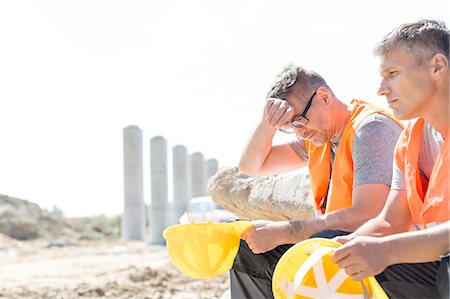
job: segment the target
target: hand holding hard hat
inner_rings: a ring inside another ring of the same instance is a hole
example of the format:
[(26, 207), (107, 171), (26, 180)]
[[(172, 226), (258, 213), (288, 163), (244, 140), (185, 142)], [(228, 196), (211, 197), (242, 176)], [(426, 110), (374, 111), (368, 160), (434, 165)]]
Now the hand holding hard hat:
[(344, 244), (334, 253), (332, 260), (342, 268), (355, 280), (361, 280), (365, 278), (379, 274), (389, 265), (388, 256), (389, 252), (388, 243), (383, 241), (385, 238), (365, 236), (358, 236), (356, 237), (339, 237), (334, 239), (337, 241)]
[(388, 298), (373, 276), (360, 282), (352, 280), (339, 266), (331, 261), (332, 254), (341, 244), (332, 240), (319, 238), (313, 238), (301, 242), (293, 246), (284, 254), (278, 262), (273, 275), (272, 284), (275, 299), (311, 298), (370, 298), (383, 299)]

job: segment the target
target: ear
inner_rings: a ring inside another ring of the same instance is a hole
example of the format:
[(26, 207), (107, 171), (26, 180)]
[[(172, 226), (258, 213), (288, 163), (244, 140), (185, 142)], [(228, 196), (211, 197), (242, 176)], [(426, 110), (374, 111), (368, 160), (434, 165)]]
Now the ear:
[(441, 53), (437, 53), (432, 57), (430, 62), (432, 69), (432, 76), (436, 79), (440, 78), (445, 75), (447, 74), (448, 76), (449, 69), (448, 60), (446, 56)]
[(331, 91), (327, 88), (323, 86), (322, 86), (317, 89), (317, 99), (319, 100), (326, 105), (328, 105), (330, 104), (332, 99), (332, 95)]

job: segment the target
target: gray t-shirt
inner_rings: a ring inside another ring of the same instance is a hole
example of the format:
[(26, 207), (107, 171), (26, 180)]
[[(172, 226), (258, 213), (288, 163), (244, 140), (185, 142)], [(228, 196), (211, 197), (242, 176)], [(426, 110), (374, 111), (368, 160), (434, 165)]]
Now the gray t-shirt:
[[(354, 179), (353, 186), (374, 183), (380, 183), (390, 186), (392, 179), (392, 163), (394, 155), (395, 144), (402, 130), (398, 124), (390, 118), (382, 114), (375, 113), (363, 120), (357, 130), (354, 138), (352, 155), (354, 167)], [(301, 159), (308, 162), (308, 156), (303, 139), (299, 138), (289, 144)], [(334, 160), (334, 155), (338, 147), (338, 140), (332, 143), (332, 152), (331, 159)]]
[[(419, 158), (418, 165), (420, 174), (428, 179), (430, 178), (433, 167), (443, 143), (444, 143), (444, 139), (440, 133), (427, 123), (425, 123), (423, 129), (419, 152)], [(405, 180), (404, 173), (399, 169), (394, 160), (393, 167), (393, 177), (391, 187), (391, 189), (400, 190), (405, 190)]]

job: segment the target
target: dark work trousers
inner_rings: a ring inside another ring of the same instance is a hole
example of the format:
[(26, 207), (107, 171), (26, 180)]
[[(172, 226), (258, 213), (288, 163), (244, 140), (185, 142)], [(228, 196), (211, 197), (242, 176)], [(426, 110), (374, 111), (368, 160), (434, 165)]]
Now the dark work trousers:
[[(388, 267), (381, 273), (375, 277), (390, 299), (391, 298), (419, 298), (423, 299), (430, 298), (442, 298), (449, 299), (449, 257), (448, 255), (441, 261), (425, 263), (403, 264), (392, 265)], [(279, 246), (272, 250), (262, 254), (253, 254), (245, 242), (241, 240), (241, 246), (237, 255), (230, 273), (231, 291), (231, 299), (252, 298), (273, 298), (272, 287), (272, 277), (276, 264), (281, 257), (293, 244)], [(333, 238), (340, 235), (345, 235), (349, 232), (334, 230), (327, 230), (316, 234), (310, 237)]]
[[(237, 299), (252, 298), (256, 299), (273, 298), (272, 287), (272, 278), (275, 267), (278, 261), (285, 252), (295, 244), (281, 245), (270, 251), (260, 254), (255, 254), (250, 250), (245, 241), (241, 240), (240, 247), (232, 268), (230, 271), (231, 299)], [(348, 234), (348, 232), (340, 231), (330, 231), (332, 230), (318, 233), (310, 237), (332, 238), (336, 236)]]
[(436, 281), (439, 294), (440, 294), (440, 298), (450, 298), (450, 263), (449, 259), (450, 253), (448, 253), (442, 260), (440, 265), (438, 269), (437, 277)]
[[(381, 273), (375, 276), (377, 280), (388, 296), (390, 298), (403, 298), (407, 299), (416, 298), (444, 298), (448, 299), (448, 289), (449, 285), (448, 278), (448, 261), (447, 263), (446, 270), (443, 262), (435, 261), (437, 262), (417, 263), (409, 263), (397, 264), (389, 266)], [(445, 282), (443, 274), (447, 274)]]

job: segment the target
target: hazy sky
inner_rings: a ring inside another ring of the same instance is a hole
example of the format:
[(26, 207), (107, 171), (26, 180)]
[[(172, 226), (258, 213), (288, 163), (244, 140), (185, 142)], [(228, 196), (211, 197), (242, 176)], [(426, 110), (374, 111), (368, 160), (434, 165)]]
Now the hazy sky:
[(121, 213), (123, 206), (123, 127), (137, 124), (144, 132), (145, 202), (150, 203), (149, 140), (156, 135), (163, 135), (167, 140), (170, 151), (177, 144), (184, 144), (190, 153), (201, 151), (206, 158), (218, 158), (220, 166), (236, 166), (243, 147), (261, 115), (266, 93), (278, 72), (290, 62), (303, 65), (322, 74), (340, 99), (345, 102), (355, 97), (384, 105), (384, 99), (376, 95), (379, 81), (378, 62), (371, 53), (375, 43), (395, 26), (423, 18), (441, 19), (450, 25), (449, 1), (332, 1), (243, 1), (175, 1), (171, 0), (159, 1), (79, 1), (24, 1), (6, 0), (0, 2), (0, 193), (33, 201), (44, 207), (59, 206), (68, 216)]

